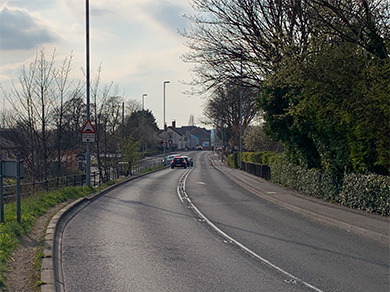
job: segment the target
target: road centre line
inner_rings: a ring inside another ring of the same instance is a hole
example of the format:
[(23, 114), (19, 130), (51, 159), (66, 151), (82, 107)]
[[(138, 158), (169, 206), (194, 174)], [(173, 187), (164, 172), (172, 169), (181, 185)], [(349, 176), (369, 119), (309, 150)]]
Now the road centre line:
[(272, 263), (268, 260), (259, 255), (241, 243), (230, 236), (226, 233), (220, 229), (213, 223), (193, 204), (185, 190), (186, 180), (190, 173), (194, 169), (190, 169), (192, 170), (187, 171), (181, 176), (179, 180), (179, 184), (177, 188), (177, 195), (183, 204), (185, 199), (190, 206), (198, 216), (220, 235), (225, 238), (225, 240), (229, 241), (235, 244), (242, 250), (246, 252), (255, 258), (274, 269), (288, 277), (305, 286), (315, 291), (320, 292), (324, 292), (316, 287), (306, 282), (291, 274), (283, 269)]

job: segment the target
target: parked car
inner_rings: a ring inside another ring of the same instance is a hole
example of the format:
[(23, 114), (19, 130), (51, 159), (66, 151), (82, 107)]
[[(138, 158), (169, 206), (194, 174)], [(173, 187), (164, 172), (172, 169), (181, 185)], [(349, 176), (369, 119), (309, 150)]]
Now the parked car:
[(170, 165), (171, 162), (173, 158), (180, 156), (179, 154), (171, 154), (167, 156), (163, 159), (163, 162), (164, 166)]
[(182, 156), (186, 161), (188, 167), (192, 167), (193, 165), (193, 161), (191, 157), (187, 156)]
[(172, 169), (176, 167), (182, 167), (187, 168), (187, 164), (186, 160), (182, 157), (176, 157), (172, 159), (170, 166)]

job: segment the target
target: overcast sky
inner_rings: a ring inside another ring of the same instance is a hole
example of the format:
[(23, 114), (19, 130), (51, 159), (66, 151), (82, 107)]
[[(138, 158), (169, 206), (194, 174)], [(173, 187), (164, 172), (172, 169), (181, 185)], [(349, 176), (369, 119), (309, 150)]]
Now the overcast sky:
[[(145, 108), (152, 111), (161, 128), (163, 117), (163, 82), (169, 79), (171, 83), (166, 86), (166, 120), (169, 126), (174, 118), (178, 126), (186, 126), (192, 113), (195, 117), (195, 123), (201, 119), (204, 100), (198, 97), (185, 95), (184, 92), (190, 89), (179, 81), (191, 81), (190, 65), (181, 61), (180, 56), (188, 50), (184, 44), (186, 40), (177, 32), (186, 28), (188, 24), (182, 14), (193, 14), (192, 8), (187, 0), (90, 0), (90, 44), (91, 78), (95, 75), (99, 64), (102, 64), (102, 83), (113, 81), (119, 86), (119, 94), (124, 96), (127, 100), (132, 99), (142, 100), (142, 93), (148, 95), (145, 99)], [(60, 64), (66, 56), (73, 52), (74, 57), (72, 73), (72, 77), (77, 80), (85, 80), (81, 68), (85, 68), (85, 0), (0, 0), (0, 83), (6, 90), (10, 87), (11, 79), (17, 80), (22, 66), (34, 60), (37, 50), (44, 49), (48, 59), (56, 49), (56, 63)]]

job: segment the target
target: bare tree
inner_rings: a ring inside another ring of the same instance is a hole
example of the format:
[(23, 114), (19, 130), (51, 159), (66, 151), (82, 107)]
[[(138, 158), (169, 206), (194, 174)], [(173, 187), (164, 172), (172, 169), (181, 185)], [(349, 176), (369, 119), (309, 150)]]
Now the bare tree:
[(195, 115), (191, 114), (189, 119), (188, 126), (195, 126), (195, 123), (194, 116)]
[[(66, 115), (67, 105), (75, 96), (79, 95), (81, 88), (80, 83), (75, 85), (73, 81), (69, 79), (72, 67), (72, 63), (73, 55), (71, 54), (63, 60), (63, 62), (59, 68), (55, 70), (54, 77), (55, 83), (55, 87), (54, 112), (53, 110), (54, 118), (54, 123), (56, 130), (57, 166), (57, 176), (63, 175), (62, 167), (63, 153), (66, 149), (67, 151), (71, 145), (64, 145), (64, 137), (66, 125), (72, 121), (66, 119)], [(75, 140), (78, 141), (80, 144), (80, 140)]]
[(256, 100), (258, 93), (257, 89), (247, 87), (243, 88), (233, 85), (224, 87), (220, 87), (213, 91), (213, 93), (207, 103), (203, 114), (215, 124), (219, 128), (223, 130), (229, 142), (231, 147), (239, 145), (240, 129), (240, 100), (239, 96), (241, 90), (242, 98), (242, 124), (243, 132), (259, 111), (258, 109)]
[(19, 81), (19, 87), (14, 83), (10, 94), (6, 95), (8, 100), (12, 106), (14, 111), (14, 117), (17, 122), (17, 128), (26, 134), (24, 135), (25, 143), (20, 144), (26, 147), (22, 146), (21, 151), (31, 167), (31, 174), (34, 180), (35, 178), (47, 180), (50, 170), (49, 160), (53, 145), (51, 138), (52, 129), (54, 118), (55, 75), (55, 51), (49, 60), (46, 59), (44, 50), (37, 51), (35, 60), (30, 64), (29, 68), (23, 67)]
[(315, 26), (316, 35), (324, 35), (332, 38), (356, 44), (372, 54), (382, 59), (389, 59), (390, 19), (390, 5), (388, 0), (357, 0), (351, 1), (329, 0), (306, 0), (305, 4), (309, 7), (308, 12), (312, 19), (312, 26)]
[(303, 62), (308, 54), (316, 53), (312, 43), (322, 39), (328, 43), (332, 38), (357, 44), (369, 52), (383, 59), (387, 59), (390, 43), (390, 14), (389, 1), (381, 0), (300, 0), (230, 0), (226, 1), (214, 0), (192, 0), (192, 5), (197, 14), (187, 16), (192, 26), (190, 30), (182, 33), (188, 39), (187, 46), (192, 50), (183, 56), (183, 61), (196, 64), (193, 69), (196, 79), (191, 83), (202, 91), (228, 83), (238, 83), (243, 76), (244, 86), (248, 83), (260, 87), (267, 76), (278, 70), (281, 66), (285, 66), (282, 60), (293, 58), (293, 62)]
[(197, 64), (193, 70), (197, 78), (193, 83), (207, 90), (228, 83), (239, 83), (242, 78), (246, 83), (260, 87), (262, 82), (267, 74), (271, 73), (284, 56), (296, 51), (306, 51), (309, 45), (308, 40), (309, 34), (308, 21), (301, 1), (289, 0), (282, 1), (264, 0), (232, 0), (228, 1), (210, 0), (193, 0), (192, 5), (200, 14), (188, 17), (192, 24), (191, 31), (182, 33), (188, 40), (187, 45), (192, 51), (183, 56), (184, 61)]
[(115, 162), (113, 158), (108, 159), (108, 156), (113, 156), (113, 154), (119, 154), (119, 148), (118, 148), (120, 136), (120, 128), (122, 121), (122, 110), (123, 98), (118, 95), (118, 86), (113, 82), (101, 85), (100, 78), (102, 69), (100, 65), (97, 74), (93, 83), (91, 93), (93, 102), (92, 107), (92, 118), (95, 125), (96, 132), (96, 142), (93, 149), (96, 153), (97, 163), (100, 176), (103, 180), (105, 175), (107, 175)]

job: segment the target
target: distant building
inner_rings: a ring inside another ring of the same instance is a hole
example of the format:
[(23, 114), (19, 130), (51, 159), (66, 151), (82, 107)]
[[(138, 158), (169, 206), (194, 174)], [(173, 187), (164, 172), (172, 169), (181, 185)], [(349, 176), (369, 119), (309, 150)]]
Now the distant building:
[[(176, 127), (176, 121), (172, 121), (172, 125), (166, 128), (167, 144), (167, 148), (173, 148), (177, 150), (194, 149), (198, 146), (202, 146), (206, 150), (211, 149), (211, 131), (206, 129), (195, 126), (184, 126), (180, 128)], [(159, 135), (163, 139), (163, 131), (161, 131)]]
[(11, 158), (15, 158), (16, 153), (19, 153), (21, 148), (22, 148), (26, 145), (21, 145), (22, 140), (23, 141), (25, 142), (22, 135), (16, 131), (15, 130), (7, 129), (0, 129), (0, 148), (1, 154), (4, 156), (1, 158), (6, 159)]

